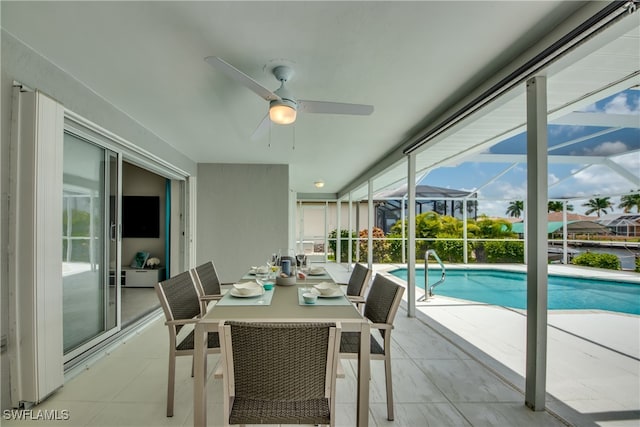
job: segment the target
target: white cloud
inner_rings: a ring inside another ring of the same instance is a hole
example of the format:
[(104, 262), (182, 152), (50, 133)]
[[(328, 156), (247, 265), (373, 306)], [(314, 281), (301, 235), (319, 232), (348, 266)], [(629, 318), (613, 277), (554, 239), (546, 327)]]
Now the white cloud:
[(640, 107), (638, 104), (634, 105), (629, 105), (628, 99), (626, 93), (620, 93), (614, 98), (604, 106), (604, 112), (610, 114), (632, 114), (640, 112)]
[(560, 179), (554, 174), (548, 174), (548, 184), (551, 185), (557, 183)]
[(577, 110), (577, 111), (582, 112), (596, 112), (598, 111), (595, 103), (588, 105)]
[(600, 109), (595, 103), (588, 105), (577, 110), (581, 112), (604, 112), (610, 114), (636, 114), (640, 112), (640, 103), (638, 97), (629, 97), (628, 94), (623, 92), (617, 95)]
[(578, 173), (571, 178), (552, 188), (554, 197), (578, 197), (582, 196), (589, 197), (598, 194), (605, 196), (619, 194), (629, 191), (632, 184), (625, 178), (603, 165), (594, 165)]
[(478, 215), (484, 214), (490, 217), (506, 217), (506, 211), (509, 202), (502, 201), (484, 200), (480, 200), (478, 207)]
[(608, 156), (612, 155), (627, 152), (628, 148), (624, 142), (618, 141), (610, 142), (605, 142), (598, 145), (592, 149), (585, 149), (584, 152), (588, 155)]

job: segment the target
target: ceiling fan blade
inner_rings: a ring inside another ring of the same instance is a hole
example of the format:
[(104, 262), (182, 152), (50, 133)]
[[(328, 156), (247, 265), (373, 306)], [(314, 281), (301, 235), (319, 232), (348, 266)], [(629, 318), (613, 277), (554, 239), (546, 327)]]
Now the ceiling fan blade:
[(370, 115), (374, 110), (374, 106), (370, 105), (343, 103), (319, 101), (298, 100), (298, 111), (305, 113), (337, 114), (356, 115)]
[(264, 117), (260, 124), (257, 127), (251, 136), (251, 140), (254, 141), (259, 139), (268, 131), (271, 124), (271, 121), (269, 117), (269, 116), (268, 112)]
[(281, 98), (270, 90), (266, 88), (244, 73), (218, 57), (213, 56), (205, 57), (205, 61), (211, 66), (237, 81), (267, 101), (280, 100)]

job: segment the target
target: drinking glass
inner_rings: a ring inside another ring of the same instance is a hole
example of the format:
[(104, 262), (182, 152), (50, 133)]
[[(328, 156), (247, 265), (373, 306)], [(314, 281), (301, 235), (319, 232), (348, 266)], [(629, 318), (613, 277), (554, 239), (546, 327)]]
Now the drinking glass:
[(306, 255), (302, 254), (297, 254), (296, 257), (298, 267), (302, 268), (302, 266), (306, 259)]
[(307, 278), (309, 274), (309, 268), (308, 261), (306, 256), (303, 256), (303, 257), (300, 264), (300, 275), (302, 276), (304, 285), (304, 291), (307, 292), (310, 290), (307, 285)]

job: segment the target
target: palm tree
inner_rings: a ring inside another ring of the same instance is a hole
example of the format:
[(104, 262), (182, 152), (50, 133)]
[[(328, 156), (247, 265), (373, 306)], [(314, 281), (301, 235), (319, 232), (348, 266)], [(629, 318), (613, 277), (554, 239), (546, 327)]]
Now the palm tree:
[[(548, 204), (548, 212), (562, 212), (564, 208), (564, 202), (560, 201), (549, 201)], [(566, 208), (568, 212), (569, 211), (573, 211), (574, 209), (573, 205), (567, 204)]]
[(591, 199), (587, 202), (582, 205), (582, 206), (590, 208), (584, 212), (586, 215), (590, 215), (591, 213), (596, 212), (598, 217), (600, 217), (601, 213), (607, 214), (609, 208), (613, 209), (613, 206), (610, 200), (609, 201), (610, 197), (606, 197), (602, 198), (597, 198)]
[(634, 193), (627, 195), (621, 197), (620, 203), (617, 208), (623, 208), (625, 213), (630, 213), (635, 206), (636, 212), (640, 214), (640, 193)]
[(521, 199), (516, 201), (510, 202), (509, 206), (507, 207), (506, 214), (510, 216), (511, 217), (517, 217), (519, 218), (521, 216), (524, 209), (524, 203)]

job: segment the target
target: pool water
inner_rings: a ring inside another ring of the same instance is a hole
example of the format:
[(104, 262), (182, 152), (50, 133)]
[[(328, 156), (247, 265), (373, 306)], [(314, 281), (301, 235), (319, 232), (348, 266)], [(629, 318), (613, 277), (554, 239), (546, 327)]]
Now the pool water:
[[(640, 285), (629, 283), (549, 275), (548, 280), (548, 308), (553, 310), (580, 309), (596, 309), (640, 315)], [(448, 269), (445, 281), (434, 289), (435, 294), (484, 303), (526, 310), (526, 274), (522, 273), (493, 270), (458, 270)], [(429, 287), (441, 278), (441, 270), (429, 270)], [(416, 283), (419, 288), (424, 288), (424, 270), (416, 270)], [(399, 269), (389, 272), (397, 277), (407, 280), (407, 269)]]

